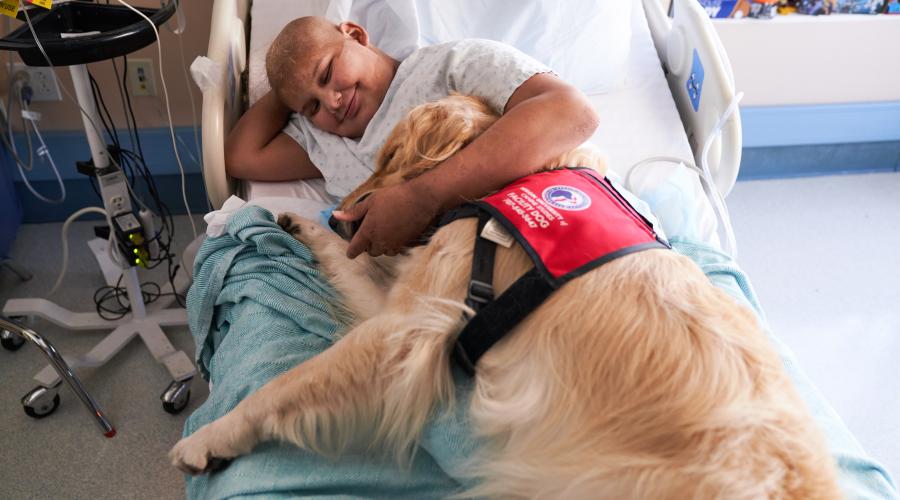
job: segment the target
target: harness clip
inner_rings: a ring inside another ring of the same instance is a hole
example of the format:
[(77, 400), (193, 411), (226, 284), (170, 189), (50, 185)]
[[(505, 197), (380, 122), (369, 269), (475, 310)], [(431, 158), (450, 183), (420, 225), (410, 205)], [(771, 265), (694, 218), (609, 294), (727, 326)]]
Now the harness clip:
[(493, 301), (495, 297), (493, 287), (491, 284), (476, 280), (471, 280), (469, 284), (466, 304), (476, 309)]

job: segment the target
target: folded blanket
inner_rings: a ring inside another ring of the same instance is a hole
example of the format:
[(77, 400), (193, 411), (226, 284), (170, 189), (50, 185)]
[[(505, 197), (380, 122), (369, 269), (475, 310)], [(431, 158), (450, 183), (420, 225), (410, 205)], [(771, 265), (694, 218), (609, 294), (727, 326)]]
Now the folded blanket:
[[(185, 423), (184, 436), (221, 416), (270, 379), (327, 348), (343, 327), (339, 313), (331, 305), (336, 295), (316, 270), (311, 252), (279, 228), (268, 211), (250, 206), (232, 215), (224, 235), (206, 240), (195, 261), (194, 283), (188, 295), (189, 322), (197, 345), (197, 364), (212, 386), (209, 398)], [(419, 449), (408, 471), (389, 461), (352, 454), (332, 461), (287, 445), (266, 442), (249, 455), (236, 459), (225, 472), (187, 479), (187, 498), (253, 497), (258, 498), (443, 498), (462, 490), (458, 471), (478, 444), (469, 437), (465, 412), (471, 392), (471, 380), (456, 372), (457, 389), (456, 413), (441, 415), (425, 428)], [(770, 335), (799, 391), (825, 433), (840, 470), (840, 482), (848, 498), (898, 498), (886, 471), (866, 455), (844, 424), (800, 370), (786, 346)], [(716, 284), (763, 316), (748, 279), (731, 258), (707, 244), (672, 235), (669, 240), (675, 250), (693, 259)]]

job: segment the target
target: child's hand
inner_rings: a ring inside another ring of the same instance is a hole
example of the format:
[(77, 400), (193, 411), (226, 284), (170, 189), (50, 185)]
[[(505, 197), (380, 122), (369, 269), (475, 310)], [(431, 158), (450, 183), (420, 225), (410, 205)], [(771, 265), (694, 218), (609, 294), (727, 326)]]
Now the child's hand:
[(359, 203), (345, 211), (335, 211), (333, 215), (337, 219), (343, 221), (353, 221), (362, 219), (361, 225), (349, 244), (347, 256), (352, 259), (365, 251), (372, 256), (397, 254), (402, 248), (422, 235), (437, 215), (438, 204), (424, 196), (418, 195), (411, 190), (411, 183), (403, 183), (376, 191)]

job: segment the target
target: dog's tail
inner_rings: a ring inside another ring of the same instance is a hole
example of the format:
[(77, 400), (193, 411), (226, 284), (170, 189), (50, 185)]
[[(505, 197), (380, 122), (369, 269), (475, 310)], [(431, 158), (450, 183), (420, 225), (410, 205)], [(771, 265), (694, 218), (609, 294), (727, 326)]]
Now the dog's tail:
[(716, 287), (687, 259), (663, 250), (646, 252), (635, 258), (623, 257), (582, 278), (579, 287), (564, 286), (510, 336), (482, 359), (470, 416), (491, 445), (473, 465), (472, 472), (484, 481), (467, 495), (549, 498), (839, 498), (834, 467), (823, 440), (752, 313)]

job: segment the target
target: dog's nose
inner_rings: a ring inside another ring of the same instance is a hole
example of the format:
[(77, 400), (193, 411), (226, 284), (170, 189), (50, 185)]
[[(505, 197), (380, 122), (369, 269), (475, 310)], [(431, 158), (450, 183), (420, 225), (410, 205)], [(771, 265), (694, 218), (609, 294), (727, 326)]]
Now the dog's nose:
[(360, 220), (353, 221), (348, 223), (340, 221), (333, 216), (329, 216), (328, 224), (331, 229), (342, 238), (348, 241), (353, 237), (360, 227), (362, 221)]

